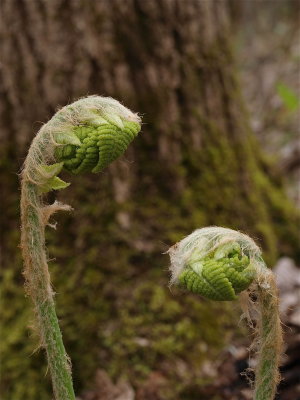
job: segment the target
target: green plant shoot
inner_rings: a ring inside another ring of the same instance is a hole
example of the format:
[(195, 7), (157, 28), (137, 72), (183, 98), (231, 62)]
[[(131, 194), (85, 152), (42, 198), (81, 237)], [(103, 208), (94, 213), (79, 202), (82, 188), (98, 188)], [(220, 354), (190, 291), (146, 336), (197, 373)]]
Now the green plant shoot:
[(132, 140), (136, 137), (141, 127), (141, 122), (139, 117), (114, 99), (95, 96), (91, 96), (79, 100), (61, 109), (42, 127), (33, 140), (28, 153), (21, 176), (21, 246), (25, 266), (24, 271), (27, 293), (33, 300), (36, 316), (36, 323), (42, 347), (46, 350), (49, 368), (51, 375), (54, 394), (56, 400), (74, 400), (75, 396), (72, 383), (70, 362), (65, 350), (58, 322), (48, 268), (45, 247), (45, 228), (52, 214), (60, 210), (71, 210), (69, 206), (56, 201), (50, 205), (43, 204), (43, 194), (53, 190), (62, 189), (70, 185), (57, 176), (64, 169), (74, 174), (89, 172), (97, 173), (123, 154)]
[(222, 301), (235, 300), (240, 296), (245, 314), (249, 321), (256, 320), (255, 329), (256, 337), (252, 346), (258, 353), (258, 361), (255, 370), (255, 377), (254, 400), (273, 400), (276, 392), (276, 388), (280, 378), (278, 369), (282, 350), (282, 332), (279, 314), (278, 301), (278, 294), (274, 276), (271, 270), (267, 268), (262, 258), (261, 251), (252, 239), (246, 235), (230, 229), (218, 227), (208, 227), (197, 230), (169, 249), (169, 253), (171, 260), (171, 284), (175, 283), (192, 292), (212, 300)]

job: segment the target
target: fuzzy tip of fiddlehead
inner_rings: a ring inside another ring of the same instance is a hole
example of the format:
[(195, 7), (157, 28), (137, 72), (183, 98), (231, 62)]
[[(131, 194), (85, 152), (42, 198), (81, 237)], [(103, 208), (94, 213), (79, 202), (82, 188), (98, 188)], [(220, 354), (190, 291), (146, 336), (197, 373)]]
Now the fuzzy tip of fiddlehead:
[[(255, 339), (250, 349), (257, 351), (258, 356), (257, 365), (255, 369), (255, 377), (254, 400), (273, 400), (276, 392), (276, 386), (280, 379), (278, 370), (282, 349), (282, 332), (279, 314), (278, 299), (278, 293), (273, 274), (264, 263), (260, 249), (251, 238), (244, 234), (230, 229), (219, 227), (208, 227), (197, 230), (170, 248), (168, 252), (171, 260), (171, 284), (178, 284), (192, 292), (213, 300), (235, 300), (240, 292), (244, 315), (255, 321), (254, 325), (250, 320), (250, 326), (255, 328)], [(252, 301), (252, 297), (257, 298), (256, 302)]]
[(74, 174), (78, 174), (86, 172), (99, 172), (124, 153), (130, 143), (136, 136), (141, 128), (141, 121), (139, 117), (114, 99), (97, 96), (89, 96), (64, 107), (55, 114), (40, 130), (33, 141), (26, 160), (22, 174), (23, 179), (30, 181), (38, 186), (40, 194), (54, 189), (56, 190), (66, 188), (69, 184), (61, 180), (57, 175), (64, 169)]
[(172, 274), (171, 283), (178, 283), (190, 291), (196, 293), (213, 300), (235, 300), (240, 292), (248, 288), (255, 276), (255, 269), (254, 264), (260, 263), (261, 255), (260, 250), (253, 240), (247, 236), (239, 232), (225, 228), (213, 227), (198, 229), (174, 246), (170, 248), (169, 252), (171, 260), (171, 272)]

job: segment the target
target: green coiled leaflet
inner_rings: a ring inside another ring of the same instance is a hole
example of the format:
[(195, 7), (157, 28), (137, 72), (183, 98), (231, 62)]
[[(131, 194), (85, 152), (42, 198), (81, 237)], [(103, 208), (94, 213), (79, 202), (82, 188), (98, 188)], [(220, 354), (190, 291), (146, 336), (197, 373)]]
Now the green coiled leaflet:
[(222, 246), (212, 254), (203, 258), (201, 257), (201, 253), (196, 249), (189, 262), (180, 274), (178, 279), (182, 286), (192, 292), (203, 296), (213, 300), (224, 301), (237, 299), (237, 294), (248, 288), (255, 276), (255, 271), (247, 255), (243, 255), (240, 246), (236, 243), (231, 243)]
[(56, 147), (55, 154), (57, 161), (64, 162), (64, 168), (74, 174), (79, 174), (85, 172), (91, 172), (95, 173), (99, 172), (124, 153), (130, 143), (137, 135), (140, 129), (140, 124), (130, 121), (123, 121), (122, 127), (116, 125), (103, 119), (103, 123), (96, 125), (85, 124), (80, 126), (74, 127), (73, 132), (80, 141), (80, 145), (68, 144)]

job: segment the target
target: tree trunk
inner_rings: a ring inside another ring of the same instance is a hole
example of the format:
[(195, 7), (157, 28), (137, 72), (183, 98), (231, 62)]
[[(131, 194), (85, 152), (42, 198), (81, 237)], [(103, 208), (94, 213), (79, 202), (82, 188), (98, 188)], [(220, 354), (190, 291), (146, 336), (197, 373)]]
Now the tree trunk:
[[(297, 241), (294, 210), (283, 195), (279, 179), (262, 155), (252, 135), (240, 91), (230, 40), (231, 34), (226, 1), (174, 0), (100, 0), (96, 1), (66, 0), (3, 0), (2, 11), (4, 20), (1, 49), (3, 61), (3, 142), (7, 151), (5, 167), (10, 173), (5, 190), (5, 229), (9, 229), (5, 261), (15, 272), (4, 275), (5, 296), (11, 296), (11, 289), (19, 299), (19, 326), (14, 319), (15, 310), (8, 311), (4, 318), (8, 329), (15, 329), (15, 342), (7, 344), (7, 350), (12, 354), (7, 362), (4, 381), (8, 398), (47, 399), (47, 391), (37, 366), (41, 361), (35, 356), (28, 360), (31, 342), (24, 345), (26, 321), (20, 282), (18, 288), (15, 282), (20, 271), (20, 258), (14, 255), (17, 241), (16, 182), (11, 174), (20, 168), (30, 142), (40, 125), (39, 121), (47, 121), (56, 108), (87, 94), (96, 94), (114, 97), (143, 116), (143, 132), (131, 146), (125, 158), (115, 163), (101, 176), (75, 177), (70, 188), (57, 195), (73, 205), (77, 213), (71, 216), (61, 216), (58, 232), (48, 232), (51, 256), (58, 256), (51, 266), (59, 311), (73, 367), (77, 392), (88, 385), (97, 368), (105, 368), (114, 378), (124, 374), (136, 386), (161, 364), (182, 359), (196, 371), (187, 378), (197, 377), (200, 361), (188, 350), (204, 341), (214, 348), (221, 344), (222, 328), (227, 319), (222, 317), (218, 322), (208, 319), (217, 306), (186, 296), (178, 301), (170, 296), (167, 289), (166, 258), (159, 255), (171, 244), (196, 228), (212, 224), (240, 229), (256, 237), (271, 261), (280, 253), (288, 254), (294, 251)], [(183, 382), (170, 394), (171, 398), (177, 397), (188, 383)], [(170, 381), (179, 379), (174, 370), (164, 373)], [(203, 332), (193, 330), (196, 324), (203, 326)], [(140, 343), (139, 338), (146, 339), (144, 348)]]

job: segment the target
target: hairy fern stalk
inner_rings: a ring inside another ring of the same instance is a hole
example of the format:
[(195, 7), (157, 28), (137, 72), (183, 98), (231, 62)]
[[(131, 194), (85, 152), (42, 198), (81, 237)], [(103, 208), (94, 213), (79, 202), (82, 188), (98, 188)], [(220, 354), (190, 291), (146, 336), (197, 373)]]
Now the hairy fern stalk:
[[(190, 291), (210, 299), (219, 301), (234, 300), (240, 296), (245, 315), (253, 327), (251, 320), (256, 320), (255, 329), (256, 337), (251, 348), (257, 351), (258, 361), (255, 370), (255, 377), (254, 400), (273, 400), (280, 377), (278, 369), (282, 350), (282, 332), (279, 314), (278, 299), (278, 293), (273, 274), (267, 267), (262, 258), (261, 251), (252, 239), (246, 235), (230, 229), (218, 227), (208, 227), (197, 230), (169, 249), (169, 253), (171, 260), (171, 284), (176, 283)], [(256, 303), (251, 299), (257, 298)]]
[(27, 292), (33, 301), (35, 309), (38, 330), (42, 346), (45, 348), (52, 380), (54, 394), (56, 400), (74, 400), (75, 396), (72, 383), (70, 362), (65, 350), (56, 314), (45, 249), (45, 227), (48, 223), (51, 215), (58, 210), (70, 210), (69, 206), (56, 201), (50, 205), (44, 204), (42, 195), (52, 190), (62, 189), (70, 185), (57, 176), (63, 168), (74, 174), (89, 172), (97, 173), (123, 154), (130, 142), (136, 137), (141, 127), (139, 117), (114, 99), (95, 96), (91, 96), (79, 100), (61, 109), (42, 127), (33, 140), (26, 159), (21, 175), (21, 245), (25, 268), (24, 272)]

